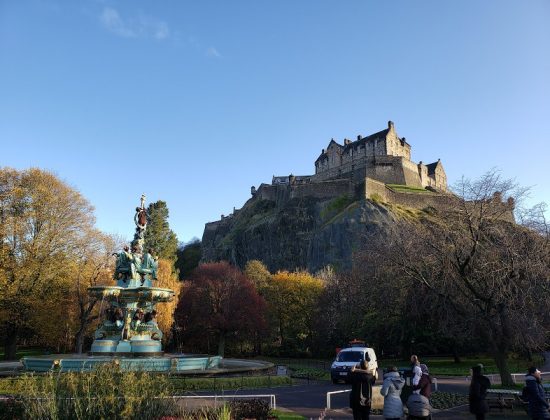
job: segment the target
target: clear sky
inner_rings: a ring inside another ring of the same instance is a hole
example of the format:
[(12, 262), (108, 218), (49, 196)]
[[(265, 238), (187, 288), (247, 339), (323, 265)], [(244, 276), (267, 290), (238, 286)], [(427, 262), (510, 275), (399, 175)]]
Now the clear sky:
[(413, 160), (431, 162), (441, 158), (451, 184), (465, 175), (474, 178), (494, 167), (525, 186), (532, 186), (532, 202), (550, 201), (550, 0), (393, 1), (253, 0), (150, 1), (0, 0), (0, 165), (21, 168), (36, 166), (51, 170), (80, 191), (95, 206), (98, 228), (130, 237), (133, 231), (133, 212), (143, 192), (149, 201), (166, 200), (170, 210), (170, 225), (182, 242), (202, 235), (204, 224), (241, 207), (250, 196), (250, 186), (271, 182), (272, 175), (305, 175), (314, 173), (314, 161), (333, 136), (338, 141), (383, 130), (392, 119), (400, 136), (405, 136), (412, 147)]

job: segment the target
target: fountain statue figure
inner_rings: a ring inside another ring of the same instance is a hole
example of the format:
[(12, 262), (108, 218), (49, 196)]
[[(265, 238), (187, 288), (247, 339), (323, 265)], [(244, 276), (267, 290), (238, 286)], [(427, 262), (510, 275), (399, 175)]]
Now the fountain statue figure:
[(131, 249), (127, 246), (119, 253), (113, 254), (117, 257), (114, 275), (114, 279), (125, 283), (131, 280), (139, 280), (142, 286), (146, 280), (152, 281), (157, 279), (158, 260), (154, 255), (154, 251), (150, 248), (144, 255), (142, 252), (145, 240), (145, 233), (147, 225), (147, 213), (144, 204), (145, 195), (142, 195), (141, 206), (136, 208), (136, 213), (134, 219), (136, 225), (136, 229), (133, 240), (131, 244)]

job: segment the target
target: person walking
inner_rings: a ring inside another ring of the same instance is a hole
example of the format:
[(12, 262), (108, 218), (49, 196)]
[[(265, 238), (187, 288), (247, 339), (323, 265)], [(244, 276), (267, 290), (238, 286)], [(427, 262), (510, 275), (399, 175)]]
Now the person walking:
[(549, 404), (545, 397), (545, 392), (542, 383), (542, 379), (541, 372), (535, 367), (530, 367), (526, 376), (525, 375), (526, 389), (526, 395), (528, 403), (528, 415), (533, 419), (550, 419)]
[(352, 385), (352, 389), (350, 393), (350, 406), (353, 411), (353, 416), (354, 420), (368, 420), (370, 416), (372, 397), (372, 386), (373, 376), (368, 369), (368, 365), (366, 361), (362, 360), (359, 365), (352, 368), (348, 377)]
[(488, 378), (482, 374), (483, 365), (480, 364), (472, 367), (472, 378), (469, 390), (469, 411), (476, 416), (476, 420), (485, 420), (485, 415), (489, 410), (488, 404), (486, 398), (487, 390), (490, 388), (491, 384)]
[(393, 366), (388, 368), (387, 373), (384, 374), (383, 379), (383, 384), (380, 390), (381, 395), (384, 396), (383, 417), (387, 420), (396, 420), (401, 418), (403, 414), (403, 405), (400, 397), (405, 381), (398, 372), (397, 367)]
[(418, 390), (420, 394), (429, 399), (430, 399), (431, 395), (432, 388), (431, 386), (432, 382), (432, 378), (429, 372), (427, 365), (423, 364), (419, 365), (422, 373), (417, 385), (413, 386), (413, 390), (416, 391)]
[(418, 384), (421, 378), (422, 374), (422, 372), (420, 366), (420, 361), (417, 355), (412, 355), (410, 359), (411, 363), (411, 366), (412, 376), (410, 385), (413, 387), (413, 393), (419, 394), (419, 389), (414, 390), (415, 388)]

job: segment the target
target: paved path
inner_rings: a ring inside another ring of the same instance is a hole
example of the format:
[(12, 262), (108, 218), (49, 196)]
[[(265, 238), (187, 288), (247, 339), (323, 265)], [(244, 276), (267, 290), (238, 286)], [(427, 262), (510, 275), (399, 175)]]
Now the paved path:
[[(229, 391), (224, 394), (229, 395), (260, 394), (275, 394), (278, 408), (294, 412), (306, 417), (317, 419), (324, 413), (326, 419), (351, 419), (352, 415), (349, 406), (349, 393), (334, 394), (331, 400), (331, 406), (335, 409), (325, 412), (327, 392), (350, 389), (350, 384), (333, 384), (328, 381), (300, 381), (296, 385), (290, 386)], [(467, 394), (470, 380), (463, 378), (443, 378), (438, 381), (440, 391)], [(438, 418), (457, 418), (464, 417), (465, 413), (453, 411), (452, 413), (439, 412), (433, 415)], [(211, 395), (211, 392), (200, 392), (195, 395)], [(382, 419), (382, 416), (373, 416), (372, 419)]]

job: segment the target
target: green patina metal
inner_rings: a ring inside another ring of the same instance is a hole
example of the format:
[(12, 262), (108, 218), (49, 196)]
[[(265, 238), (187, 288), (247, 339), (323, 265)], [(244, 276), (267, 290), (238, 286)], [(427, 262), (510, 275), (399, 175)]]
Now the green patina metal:
[(147, 226), (147, 213), (145, 207), (145, 195), (141, 199), (141, 206), (137, 207), (134, 219), (136, 227), (133, 240), (130, 247), (126, 246), (122, 251), (116, 254), (116, 262), (114, 278), (117, 282), (117, 286), (96, 286), (88, 289), (91, 296), (101, 300), (102, 307), (105, 302), (109, 304), (106, 317), (95, 333), (95, 339), (91, 348), (91, 354), (95, 355), (114, 354), (133, 354), (137, 356), (144, 356), (157, 355), (162, 352), (162, 333), (156, 322), (156, 304), (160, 302), (170, 302), (174, 297), (174, 291), (167, 289), (153, 287), (153, 283), (157, 278), (158, 263), (153, 250), (144, 250), (144, 237)]
[(218, 367), (222, 358), (218, 356), (163, 355), (162, 346), (162, 332), (157, 325), (155, 308), (158, 303), (168, 302), (174, 299), (174, 291), (170, 289), (154, 287), (153, 283), (157, 278), (158, 263), (153, 249), (144, 251), (144, 236), (147, 226), (147, 213), (145, 207), (145, 196), (141, 195), (141, 207), (137, 207), (134, 219), (136, 226), (135, 234), (130, 246), (125, 246), (121, 252), (115, 254), (116, 260), (114, 277), (117, 286), (95, 286), (88, 289), (89, 295), (93, 298), (100, 300), (100, 308), (107, 308), (103, 312), (104, 318), (95, 333), (89, 356), (73, 355), (59, 355), (40, 357), (25, 357), (22, 361), (27, 370), (42, 371), (52, 369), (75, 370), (86, 370), (100, 363), (118, 360), (121, 367), (130, 370), (138, 369), (167, 371), (174, 370), (204, 370)]

